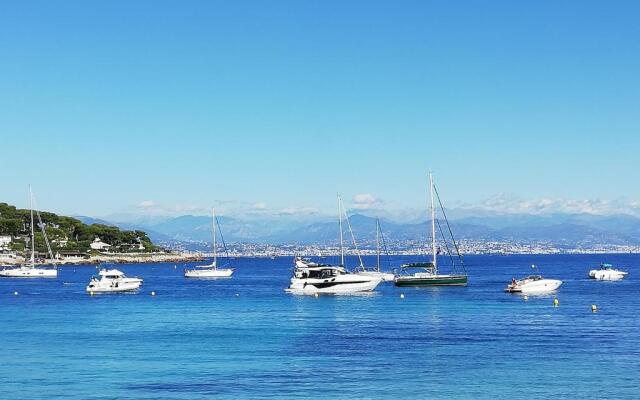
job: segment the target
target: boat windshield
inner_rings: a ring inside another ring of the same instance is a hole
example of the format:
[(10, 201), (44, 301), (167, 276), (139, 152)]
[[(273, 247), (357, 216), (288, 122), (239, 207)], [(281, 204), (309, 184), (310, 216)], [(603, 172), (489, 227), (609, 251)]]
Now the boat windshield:
[(309, 278), (324, 279), (333, 277), (337, 276), (337, 271), (333, 269), (323, 269), (319, 270), (309, 270)]

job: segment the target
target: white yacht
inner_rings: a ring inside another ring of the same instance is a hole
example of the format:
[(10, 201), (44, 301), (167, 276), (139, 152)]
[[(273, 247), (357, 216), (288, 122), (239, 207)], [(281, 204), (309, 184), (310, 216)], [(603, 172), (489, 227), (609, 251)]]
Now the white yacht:
[(217, 230), (220, 231), (221, 238), (226, 252), (226, 247), (218, 221), (215, 214), (215, 209), (212, 209), (212, 227), (213, 239), (212, 243), (213, 251), (213, 260), (211, 264), (207, 265), (195, 266), (195, 269), (185, 269), (184, 276), (190, 278), (218, 278), (231, 277), (234, 271), (234, 268), (218, 268), (217, 261), (217, 244), (216, 240), (217, 236)]
[(126, 277), (122, 271), (115, 269), (102, 269), (99, 273), (99, 278), (93, 276), (85, 290), (90, 293), (104, 293), (123, 292), (136, 290), (143, 284), (143, 279), (135, 277), (131, 278)]
[(341, 266), (335, 266), (315, 263), (308, 260), (297, 257), (295, 259), (295, 269), (288, 288), (284, 291), (295, 294), (347, 294), (361, 292), (366, 292), (374, 290), (382, 281), (380, 277), (349, 273)]
[(629, 272), (619, 270), (614, 268), (611, 264), (603, 263), (598, 269), (594, 269), (589, 271), (589, 277), (593, 279), (600, 280), (610, 280), (608, 281), (616, 280), (620, 280), (624, 278)]
[[(552, 292), (558, 289), (563, 284), (562, 280), (546, 279), (539, 275), (531, 275), (524, 278), (518, 279), (513, 278), (511, 282), (505, 289), (506, 292), (528, 294), (542, 294)], [(532, 269), (536, 269), (536, 265), (532, 265)]]
[(45, 242), (52, 265), (49, 267), (42, 265), (37, 265), (35, 257), (35, 245), (34, 200), (34, 196), (30, 186), (29, 188), (30, 196), (30, 226), (31, 230), (30, 235), (30, 251), (31, 253), (29, 261), (18, 266), (10, 267), (0, 270), (0, 277), (29, 278), (53, 278), (57, 277), (57, 268), (51, 247), (46, 234), (45, 225), (42, 220), (39, 211), (35, 209), (41, 231)]

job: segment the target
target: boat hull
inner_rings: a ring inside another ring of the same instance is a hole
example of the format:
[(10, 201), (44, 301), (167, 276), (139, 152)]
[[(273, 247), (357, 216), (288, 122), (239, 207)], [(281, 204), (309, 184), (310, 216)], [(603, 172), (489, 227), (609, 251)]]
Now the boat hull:
[(597, 280), (605, 280), (609, 281), (620, 280), (624, 278), (628, 273), (626, 272), (615, 270), (591, 270), (589, 273), (589, 278)]
[(532, 294), (543, 294), (553, 292), (557, 290), (561, 286), (563, 282), (559, 280), (549, 279), (540, 280), (520, 285), (510, 285), (504, 290), (511, 293)]
[(28, 278), (53, 278), (57, 277), (57, 269), (28, 268), (13, 268), (9, 269), (0, 270), (0, 277)]
[(322, 280), (312, 279), (292, 279), (291, 284), (285, 291), (289, 293), (303, 295), (328, 294), (348, 294), (373, 291), (382, 281), (379, 277), (360, 276), (354, 274), (349, 276), (349, 280), (331, 279)]
[(357, 272), (354, 274), (359, 275), (379, 278), (383, 281), (387, 282), (393, 282), (395, 279), (395, 275), (391, 273), (380, 272), (376, 271), (360, 271), (362, 272)]
[(216, 278), (231, 277), (234, 271), (232, 268), (228, 268), (226, 269), (203, 269), (185, 270), (184, 276), (188, 278)]
[(97, 284), (93, 286), (90, 285), (86, 287), (86, 292), (91, 293), (116, 293), (134, 291), (140, 288), (142, 284), (142, 279), (134, 278), (127, 278), (126, 281), (115, 282), (113, 285)]
[(419, 287), (430, 286), (465, 286), (468, 282), (468, 277), (465, 275), (449, 275), (447, 276), (439, 275), (428, 277), (398, 276), (395, 280), (395, 286), (400, 287), (404, 287), (415, 286)]

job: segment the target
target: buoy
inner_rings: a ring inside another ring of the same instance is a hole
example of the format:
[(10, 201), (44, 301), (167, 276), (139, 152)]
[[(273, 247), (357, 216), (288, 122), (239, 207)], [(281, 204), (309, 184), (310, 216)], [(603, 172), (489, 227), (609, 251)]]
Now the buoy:
[(313, 295), (317, 298), (320, 296), (318, 295), (320, 294), (316, 293)]
[(156, 294), (156, 292), (155, 291), (151, 291), (151, 296), (155, 296)]
[(592, 304), (591, 307), (591, 311), (595, 313), (596, 311), (597, 313), (597, 306), (594, 304)]
[(91, 291), (89, 292), (92, 297), (94, 294), (94, 293), (95, 292)]
[(528, 301), (528, 295), (524, 295), (523, 298), (524, 301)]
[(403, 293), (401, 293), (400, 296), (401, 299), (405, 299), (403, 298), (405, 297)]
[(174, 269), (177, 269), (177, 265), (174, 265)]
[(239, 293), (236, 293), (235, 296), (238, 297), (239, 297)]
[(17, 296), (19, 294), (18, 291), (14, 291), (14, 295)]
[(556, 297), (553, 302), (554, 307), (558, 307), (559, 305), (559, 301)]

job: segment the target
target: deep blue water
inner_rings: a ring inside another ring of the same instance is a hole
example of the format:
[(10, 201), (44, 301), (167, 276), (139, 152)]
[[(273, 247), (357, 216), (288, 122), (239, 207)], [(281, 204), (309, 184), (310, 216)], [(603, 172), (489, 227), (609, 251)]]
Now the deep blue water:
[[(640, 376), (640, 281), (640, 255), (541, 255), (535, 256), (467, 256), (470, 283), (467, 287), (399, 288), (384, 283), (371, 295), (300, 297), (286, 294), (292, 259), (234, 259), (236, 269), (233, 279), (212, 281), (186, 280), (173, 264), (119, 265), (129, 276), (142, 276), (146, 281), (138, 294), (88, 296), (83, 289), (96, 268), (91, 266), (62, 267), (57, 280), (0, 280), (0, 399), (80, 399), (333, 398), (620, 398), (637, 399)], [(553, 308), (553, 296), (524, 298), (501, 291), (512, 277), (529, 274), (532, 262), (538, 265), (545, 276), (565, 280), (557, 296), (561, 306)], [(604, 260), (628, 268), (630, 276), (622, 282), (597, 282), (587, 279), (587, 271)], [(394, 266), (413, 257), (393, 257)], [(592, 314), (590, 304), (597, 304), (599, 311)]]

